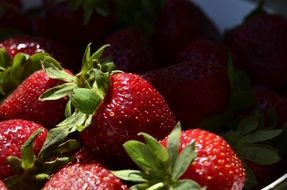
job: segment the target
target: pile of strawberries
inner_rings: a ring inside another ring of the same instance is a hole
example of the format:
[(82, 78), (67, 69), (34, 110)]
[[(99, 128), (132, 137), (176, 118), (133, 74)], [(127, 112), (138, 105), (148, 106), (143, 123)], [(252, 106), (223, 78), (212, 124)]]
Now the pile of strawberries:
[(287, 53), (287, 20), (283, 16), (269, 13), (264, 10), (264, 0), (260, 1), (256, 9), (246, 16), (242, 23), (221, 35), (212, 21), (196, 4), (189, 0), (43, 0), (41, 7), (24, 11), (20, 0), (0, 0), (0, 190), (38, 190), (96, 189), (111, 190), (157, 190), (161, 189), (186, 190), (223, 190), (260, 189), (286, 173), (287, 144)]

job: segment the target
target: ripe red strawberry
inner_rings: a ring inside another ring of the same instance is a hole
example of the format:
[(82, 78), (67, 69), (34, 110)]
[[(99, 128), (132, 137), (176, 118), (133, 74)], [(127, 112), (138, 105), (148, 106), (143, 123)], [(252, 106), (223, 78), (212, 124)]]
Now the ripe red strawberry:
[(147, 73), (144, 76), (163, 96), (174, 113), (178, 120), (182, 122), (184, 128), (191, 127), (207, 117), (225, 111), (228, 101), (230, 90), (228, 78), (226, 70), (220, 65), (205, 63), (200, 64), (196, 62), (189, 61), (187, 62), (181, 63)]
[[(214, 190), (242, 189), (244, 185), (245, 177), (245, 170), (242, 163), (230, 146), (224, 139), (217, 135), (204, 130), (196, 129), (193, 129), (182, 132), (180, 139), (181, 139), (180, 150), (187, 146), (189, 144), (193, 142), (195, 143), (195, 152), (197, 152), (197, 156), (194, 161), (182, 176), (183, 179), (192, 179), (198, 182), (200, 185), (205, 186), (209, 189)], [(161, 142), (166, 148), (167, 144), (167, 138)]]
[(287, 20), (283, 16), (264, 13), (256, 15), (254, 15), (248, 18), (245, 22), (231, 30), (227, 36), (227, 42), (231, 48), (234, 54), (236, 54), (243, 68), (248, 74), (253, 83), (262, 84), (274, 89), (281, 89), (287, 86), (287, 64), (286, 66), (287, 58), (286, 52), (287, 48), (286, 44), (287, 40)]
[(113, 176), (111, 172), (99, 164), (95, 162), (83, 164), (80, 163), (72, 164), (66, 166), (52, 176), (42, 189), (45, 190), (51, 190), (56, 189), (60, 190), (73, 189), (96, 189), (119, 190), (128, 190), (127, 186), (123, 184), (120, 180)]
[[(44, 0), (44, 7), (47, 17), (49, 28), (54, 28), (51, 31), (51, 35), (58, 40), (66, 43), (78, 46), (81, 45), (84, 47), (89, 43), (92, 42), (99, 44), (102, 40), (110, 34), (114, 27), (114, 20), (111, 15), (102, 16), (96, 11), (91, 10), (87, 10), (83, 11), (80, 7), (75, 11), (69, 9), (69, 1), (62, 1), (60, 2), (56, 0)], [(84, 8), (92, 8), (91, 4), (85, 7), (86, 2), (82, 1)], [(90, 18), (85, 21), (84, 20), (90, 12), (92, 11)], [(97, 3), (105, 4), (108, 2), (102, 1)]]
[(137, 73), (143, 73), (156, 68), (157, 66), (153, 48), (151, 43), (148, 38), (145, 34), (135, 29), (131, 28), (127, 28), (115, 33), (108, 37), (105, 43), (112, 45), (105, 51), (105, 55), (108, 55), (112, 57), (115, 64), (117, 68), (126, 72)]
[(165, 62), (164, 65), (171, 64), (169, 59), (174, 55), (192, 40), (201, 38), (206, 39), (213, 40), (217, 40), (221, 37), (217, 29), (212, 22), (200, 8), (192, 2), (188, 0), (170, 0), (165, 2), (166, 3), (159, 17), (156, 28), (155, 40), (157, 48), (157, 52), (159, 52), (161, 57)]
[(160, 187), (163, 189), (172, 189), (176, 187), (178, 189), (195, 189), (202, 190), (201, 186), (209, 190), (239, 190), (243, 189), (245, 181), (245, 170), (242, 162), (233, 150), (225, 140), (219, 136), (213, 133), (199, 129), (192, 129), (181, 132), (179, 127), (177, 126), (170, 135), (159, 143), (154, 138), (147, 134), (143, 133), (142, 134), (146, 142), (146, 145), (137, 141), (129, 141), (123, 145), (127, 152), (139, 167), (143, 171), (115, 171), (114, 175), (126, 180), (133, 178), (133, 182), (141, 182), (138, 185), (147, 189), (150, 187)]
[(122, 146), (123, 143), (130, 139), (140, 139), (136, 134), (142, 131), (152, 134), (157, 138), (161, 139), (169, 133), (175, 123), (174, 117), (163, 98), (152, 86), (152, 85), (139, 76), (132, 74), (121, 73), (110, 76), (110, 87), (105, 98), (98, 109), (91, 125), (84, 130), (81, 134), (81, 138), (84, 144), (85, 144), (92, 149), (99, 152), (109, 158), (118, 160), (119, 161), (124, 161), (125, 155)]
[(29, 77), (20, 84), (0, 105), (0, 120), (15, 119), (24, 119), (28, 120), (33, 121), (42, 125), (47, 128), (51, 128), (53, 127), (65, 118), (64, 113), (65, 107), (67, 100), (63, 99), (55, 101), (43, 102), (39, 100), (39, 97), (48, 89), (60, 84), (59, 80), (50, 79), (47, 75), (44, 70), (40, 70), (35, 72)]
[(6, 160), (8, 156), (14, 156), (21, 157), (21, 150), (22, 146), (27, 139), (39, 128), (43, 128), (43, 130), (36, 138), (34, 142), (33, 150), (36, 155), (40, 150), (45, 140), (47, 134), (47, 130), (40, 125), (33, 122), (19, 119), (13, 119), (9, 120), (0, 122), (0, 179), (4, 179), (14, 174), (12, 167), (8, 164)]
[(59, 42), (44, 38), (39, 37), (25, 36), (15, 36), (7, 39), (6, 39), (0, 43), (0, 47), (5, 48), (6, 52), (12, 57), (13, 57), (18, 53), (24, 53), (30, 55), (32, 55), (40, 52), (44, 52), (48, 53), (56, 59), (60, 61), (64, 67), (71, 70), (76, 71), (80, 68), (81, 57), (79, 52), (77, 50), (67, 46)]
[[(82, 142), (89, 148), (98, 152), (116, 162), (120, 162), (127, 163), (126, 155), (121, 144), (130, 139), (138, 139), (137, 133), (143, 131), (152, 134), (157, 138), (162, 138), (170, 132), (175, 123), (175, 119), (170, 109), (163, 98), (153, 86), (141, 77), (135, 74), (123, 73), (113, 73), (110, 68), (111, 63), (100, 63), (101, 57), (103, 53), (104, 47), (100, 48), (96, 53), (90, 56), (90, 46), (88, 46), (84, 59), (82, 71), (76, 75), (76, 79), (68, 84), (75, 84), (74, 88), (64, 91), (71, 101), (72, 108), (67, 109), (66, 112), (69, 117), (57, 126), (69, 128), (72, 132), (78, 129), (81, 133)], [(58, 99), (57, 91), (61, 92), (61, 88), (56, 88), (49, 90), (41, 96), (41, 100)], [(54, 76), (58, 75), (57, 72), (64, 72), (60, 70), (54, 70)], [(95, 69), (100, 67), (102, 70)]]
[(275, 113), (276, 125), (278, 127), (282, 127), (285, 122), (286, 122), (287, 104), (287, 100), (266, 87), (260, 86), (258, 86), (254, 88), (257, 105), (262, 112), (264, 116), (265, 124), (266, 127), (271, 127), (267, 125), (272, 124), (270, 120), (270, 116)]
[(7, 188), (3, 182), (3, 181), (0, 180), (0, 190), (7, 190)]
[(228, 62), (228, 55), (227, 50), (222, 44), (218, 44), (207, 40), (194, 40), (189, 43), (177, 54), (175, 62), (178, 63), (184, 62), (186, 61), (190, 61), (194, 63), (205, 64), (218, 64), (224, 66), (226, 66)]

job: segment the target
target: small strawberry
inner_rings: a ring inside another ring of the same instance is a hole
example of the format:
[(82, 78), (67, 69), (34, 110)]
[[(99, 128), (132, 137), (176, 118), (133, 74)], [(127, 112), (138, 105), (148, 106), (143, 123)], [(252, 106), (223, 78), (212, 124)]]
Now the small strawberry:
[(230, 90), (227, 73), (223, 66), (220, 65), (202, 62), (201, 64), (192, 61), (188, 61), (161, 69), (149, 72), (144, 75), (145, 80), (146, 79), (161, 93), (176, 116), (178, 120), (182, 122), (184, 128), (193, 126), (205, 118), (212, 115), (225, 111), (228, 101)]
[(261, 3), (259, 7), (247, 17), (242, 24), (230, 30), (226, 38), (227, 43), (233, 52), (238, 57), (243, 69), (245, 70), (250, 77), (251, 81), (256, 84), (261, 84), (277, 90), (286, 87), (287, 83), (287, 64), (286, 66), (287, 58), (286, 52), (287, 48), (286, 44), (287, 40), (287, 20), (283, 16), (264, 12)]
[(95, 162), (91, 162), (89, 163), (78, 163), (67, 165), (52, 176), (42, 189), (45, 190), (55, 190), (53, 189), (61, 190), (65, 190), (70, 189), (74, 190), (79, 189), (95, 189), (118, 190), (128, 190), (127, 186), (122, 183), (121, 181), (114, 176), (112, 174), (109, 170), (103, 167), (99, 164)]
[(218, 64), (224, 66), (226, 66), (228, 62), (228, 55), (227, 50), (222, 44), (218, 44), (210, 41), (204, 40), (194, 40), (189, 43), (177, 54), (175, 62), (178, 63), (184, 62), (186, 61), (190, 61), (194, 63), (205, 64)]
[[(125, 73), (115, 73), (110, 70), (111, 62), (101, 62), (101, 56), (103, 53), (105, 46), (101, 48), (94, 54), (90, 56), (90, 46), (88, 46), (84, 58), (82, 71), (76, 75), (76, 78), (60, 86), (51, 89), (45, 92), (41, 97), (42, 100), (58, 99), (67, 95), (70, 100), (66, 111), (68, 118), (59, 124), (55, 130), (62, 130), (68, 133), (73, 132), (77, 130), (81, 132), (81, 138), (83, 143), (92, 149), (115, 161), (124, 163), (128, 162), (121, 144), (130, 139), (138, 139), (137, 133), (141, 131), (149, 132), (158, 138), (162, 138), (169, 133), (175, 122), (175, 118), (162, 96), (153, 87), (153, 86), (141, 77), (135, 74)], [(58, 92), (65, 92), (60, 88), (67, 84), (76, 85), (61, 96), (58, 96)], [(51, 74), (53, 71), (55, 76), (64, 71), (56, 68), (46, 68)]]
[(0, 179), (4, 179), (7, 177), (12, 176), (15, 172), (6, 160), (10, 156), (14, 156), (21, 157), (21, 150), (22, 146), (27, 139), (38, 129), (44, 129), (37, 137), (34, 142), (33, 149), (34, 154), (38, 154), (45, 140), (47, 134), (47, 130), (40, 125), (33, 122), (19, 119), (13, 119), (9, 120), (0, 122)]
[(112, 57), (117, 69), (122, 70), (126, 72), (137, 73), (143, 73), (153, 69), (157, 67), (157, 65), (152, 45), (147, 36), (143, 33), (135, 29), (131, 28), (127, 28), (115, 33), (108, 37), (105, 43), (112, 45), (105, 51), (105, 55), (108, 55)]
[[(36, 122), (43, 125), (44, 127), (49, 128), (55, 127), (55, 125), (64, 119), (64, 112), (67, 101), (66, 99), (63, 99), (55, 101), (43, 102), (39, 100), (39, 97), (48, 89), (60, 84), (59, 80), (50, 79), (47, 75), (43, 70), (40, 70), (35, 72), (29, 77), (20, 84), (0, 105), (0, 120), (15, 119), (24, 119)], [(68, 75), (71, 77), (71, 74)]]
[(217, 40), (221, 37), (217, 29), (212, 22), (202, 10), (196, 5), (192, 1), (186, 0), (167, 0), (165, 5), (158, 19), (156, 28), (156, 32), (154, 38), (156, 44), (157, 50), (164, 62), (163, 65), (172, 64), (170, 60), (180, 50), (191, 41), (195, 39), (200, 39)]
[(114, 18), (110, 15), (109, 11), (109, 4), (106, 0), (94, 1), (70, 1), (66, 0), (62, 1), (52, 0), (44, 0), (44, 7), (47, 17), (49, 28), (52, 28), (51, 32), (53, 37), (60, 41), (77, 46), (86, 46), (87, 43), (92, 42), (99, 44), (109, 33), (111, 33), (114, 27)]
[(0, 180), (0, 190), (7, 190), (7, 188), (3, 182), (3, 181)]
[(67, 46), (59, 42), (44, 38), (39, 37), (25, 36), (14, 36), (7, 39), (6, 39), (0, 43), (0, 47), (5, 49), (8, 54), (12, 57), (15, 57), (16, 54), (21, 53), (27, 54), (29, 55), (33, 55), (40, 52), (44, 52), (48, 53), (52, 56), (59, 60), (63, 67), (64, 67), (71, 70), (78, 70), (81, 66), (77, 63), (80, 63), (81, 59), (80, 54), (77, 50)]
[[(266, 127), (270, 127), (270, 125), (274, 125), (281, 128), (286, 121), (287, 105), (287, 100), (271, 90), (265, 87), (261, 86), (258, 86), (254, 88), (257, 105), (264, 116), (265, 124)], [(276, 123), (272, 123), (272, 118), (274, 118)]]
[(122, 179), (140, 183), (132, 187), (136, 189), (146, 189), (206, 189), (199, 186), (203, 186), (210, 190), (239, 190), (243, 189), (245, 180), (245, 170), (241, 161), (226, 141), (219, 136), (210, 132), (199, 129), (192, 129), (181, 132), (179, 126), (176, 126), (172, 133), (159, 143), (154, 138), (147, 134), (141, 133), (145, 140), (146, 144), (132, 140), (127, 142), (123, 145), (129, 155), (142, 171), (132, 170), (115, 171), (113, 174)]

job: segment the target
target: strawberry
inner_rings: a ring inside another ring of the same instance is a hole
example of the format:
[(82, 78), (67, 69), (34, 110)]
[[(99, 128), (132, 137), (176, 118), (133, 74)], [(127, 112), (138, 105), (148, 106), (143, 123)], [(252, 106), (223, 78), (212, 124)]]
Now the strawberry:
[(224, 66), (226, 66), (228, 62), (228, 57), (227, 50), (222, 44), (218, 44), (207, 40), (203, 40), (197, 39), (199, 40), (194, 40), (190, 42), (177, 54), (175, 62), (178, 63), (184, 62), (186, 61), (190, 61), (194, 63), (198, 63), (201, 64), (205, 63), (210, 64), (218, 64)]
[(152, 45), (147, 36), (143, 33), (135, 29), (131, 28), (127, 28), (115, 33), (108, 37), (105, 43), (112, 45), (105, 51), (105, 55), (110, 55), (115, 63), (117, 68), (126, 72), (137, 73), (143, 73), (153, 69), (157, 67), (157, 65), (154, 54)]
[(127, 180), (132, 179), (133, 182), (140, 182), (133, 187), (141, 187), (144, 189), (152, 188), (151, 189), (205, 189), (200, 186), (205, 187), (210, 190), (228, 190), (233, 189), (239, 190), (243, 189), (245, 180), (245, 170), (241, 161), (233, 150), (225, 140), (216, 134), (200, 129), (192, 129), (181, 132), (178, 124), (170, 135), (164, 139), (159, 143), (151, 136), (145, 133), (141, 133), (146, 142), (145, 144), (137, 141), (132, 140), (125, 143), (124, 146), (129, 155), (142, 171), (132, 170), (114, 171), (113, 174), (122, 179)]
[(14, 156), (21, 157), (21, 150), (22, 146), (27, 139), (39, 128), (44, 129), (37, 137), (34, 142), (33, 148), (33, 152), (36, 154), (39, 152), (45, 140), (47, 134), (47, 130), (40, 125), (33, 122), (19, 119), (13, 119), (9, 120), (0, 122), (0, 153), (1, 151), (0, 158), (0, 179), (4, 179), (14, 174), (12, 167), (8, 164), (6, 160), (8, 156)]
[(175, 54), (192, 40), (200, 38), (211, 40), (217, 40), (221, 37), (217, 29), (212, 22), (202, 10), (196, 5), (192, 2), (188, 0), (168, 0), (160, 14), (157, 22), (156, 31), (154, 38), (156, 44), (157, 50), (164, 62), (163, 65), (172, 64), (169, 59)]
[(44, 38), (39, 37), (25, 36), (15, 36), (9, 38), (5, 40), (0, 43), (0, 47), (5, 49), (8, 54), (12, 57), (16, 57), (14, 56), (19, 53), (24, 53), (29, 55), (33, 55), (40, 52), (45, 52), (50, 54), (62, 63), (63, 67), (64, 67), (71, 70), (78, 70), (81, 66), (78, 64), (81, 60), (80, 54), (77, 50), (67, 46), (59, 42)]
[(0, 105), (0, 120), (15, 119), (24, 119), (36, 122), (43, 125), (44, 127), (51, 128), (64, 119), (64, 115), (65, 105), (67, 101), (63, 99), (57, 101), (43, 102), (38, 100), (42, 93), (48, 89), (57, 85), (60, 84), (60, 81), (49, 78), (43, 70), (40, 70), (35, 72), (29, 77), (20, 84)]
[(272, 120), (271, 122), (270, 120), (272, 115), (275, 116), (275, 124), (273, 122), (273, 125), (277, 125), (276, 126), (281, 128), (286, 121), (287, 105), (287, 100), (271, 90), (265, 87), (261, 86), (258, 86), (254, 88), (257, 105), (263, 114), (265, 119), (265, 126), (269, 127), (269, 125), (272, 125)]
[(3, 181), (0, 180), (0, 190), (7, 190), (7, 188), (3, 182)]
[[(60, 97), (68, 96), (70, 105), (66, 111), (68, 118), (59, 124), (55, 130), (62, 130), (69, 133), (77, 130), (81, 132), (81, 137), (82, 141), (87, 147), (100, 153), (112, 160), (125, 163), (129, 162), (125, 157), (124, 151), (121, 145), (126, 141), (130, 139), (138, 139), (137, 133), (141, 131), (149, 132), (158, 138), (162, 138), (169, 133), (175, 122), (175, 119), (170, 109), (163, 98), (153, 86), (141, 77), (135, 74), (125, 73), (115, 73), (109, 70), (110, 62), (101, 62), (101, 56), (104, 50), (105, 45), (92, 55), (90, 55), (90, 46), (88, 46), (84, 58), (83, 67), (81, 72), (77, 74), (75, 79), (70, 80), (66, 85), (76, 85), (65, 93)], [(60, 85), (47, 91), (41, 97), (42, 100), (56, 99), (60, 98), (57, 92), (63, 92)], [(64, 71), (56, 68), (47, 68), (47, 72), (53, 70), (55, 77), (58, 73)], [(102, 70), (96, 69), (101, 68)]]
[(127, 186), (125, 185), (118, 179), (114, 176), (112, 174), (109, 170), (103, 167), (99, 164), (95, 162), (85, 163), (86, 164), (79, 163), (71, 164), (66, 166), (53, 175), (45, 185), (42, 189), (45, 190), (49, 190), (56, 189), (60, 190), (73, 189), (96, 189), (119, 190), (128, 190)]
[(181, 63), (157, 70), (146, 73), (143, 77), (146, 79), (161, 93), (176, 116), (178, 120), (182, 122), (184, 128), (193, 126), (205, 118), (212, 115), (225, 111), (227, 105), (230, 92), (228, 78), (226, 70), (220, 65), (202, 62), (202, 65), (196, 62), (188, 61), (187, 62)]
[(107, 2), (103, 0), (95, 2), (96, 1), (90, 2), (81, 1), (79, 5), (79, 3), (74, 3), (74, 4), (79, 6), (73, 6), (73, 2), (75, 1), (70, 1), (70, 2), (66, 0), (62, 1), (52, 0), (44, 0), (44, 7), (46, 14), (49, 27), (54, 29), (50, 31), (52, 36), (60, 41), (70, 44), (78, 46), (80, 45), (84, 47), (87, 43), (92, 42), (99, 44), (114, 28), (114, 20), (110, 14), (107, 10), (109, 6)]
[[(259, 6), (242, 24), (230, 30), (226, 38), (227, 43), (233, 52), (238, 57), (243, 69), (248, 73), (252, 82), (256, 84), (261, 84), (277, 90), (286, 87), (287, 83), (287, 64), (286, 66), (287, 57), (286, 53), (287, 49), (286, 43), (287, 39), (287, 21), (282, 15), (271, 14), (263, 12), (262, 7)], [(255, 14), (256, 12), (260, 11), (260, 13)]]

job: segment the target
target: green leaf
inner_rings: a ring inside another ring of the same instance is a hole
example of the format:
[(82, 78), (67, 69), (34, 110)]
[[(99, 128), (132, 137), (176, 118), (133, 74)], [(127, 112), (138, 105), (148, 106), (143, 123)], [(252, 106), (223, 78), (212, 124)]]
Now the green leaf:
[(206, 190), (206, 188), (205, 187), (201, 187), (199, 184), (192, 180), (181, 180), (179, 181), (174, 184), (172, 184), (172, 188), (170, 189), (175, 190)]
[(56, 79), (67, 82), (71, 82), (71, 83), (76, 81), (76, 77), (66, 71), (62, 69), (60, 69), (54, 66), (50, 66), (52, 67), (46, 67), (44, 68), (46, 73), (50, 78), (55, 79)]
[(65, 83), (49, 89), (42, 94), (39, 98), (42, 101), (53, 100), (57, 100), (70, 95), (77, 86), (77, 84), (72, 82), (73, 83)]
[(218, 128), (223, 126), (226, 123), (232, 119), (232, 113), (228, 112), (223, 112), (225, 113), (216, 114), (218, 115), (211, 116), (205, 119), (195, 126), (201, 129), (214, 130)]
[(60, 70), (62, 69), (61, 64), (55, 59), (48, 54), (44, 54), (42, 53), (44, 56), (44, 58), (41, 58), (41, 61), (40, 59), (42, 67), (46, 68), (50, 67), (54, 67), (59, 69)]
[(76, 88), (75, 90), (74, 88), (74, 93), (71, 97), (71, 101), (74, 107), (80, 111), (86, 114), (93, 114), (99, 105), (102, 99), (96, 93), (90, 89), (82, 88)]
[(159, 182), (157, 183), (152, 185), (148, 188), (145, 190), (158, 190), (163, 189), (164, 186), (165, 188), (165, 184), (163, 182)]
[(247, 179), (245, 184), (245, 188), (247, 189), (251, 189), (252, 188), (258, 183), (257, 180), (257, 179), (254, 173), (248, 165), (244, 162), (243, 161), (246, 172), (246, 177), (247, 175), (246, 179)]
[(177, 179), (181, 177), (188, 168), (193, 160), (194, 160), (197, 154), (196, 155), (195, 149), (195, 145), (196, 144), (192, 143), (190, 144), (184, 148), (178, 156), (176, 160), (172, 174), (172, 179)]
[(56, 145), (62, 143), (66, 138), (69, 134), (70, 128), (66, 126), (59, 126), (61, 127), (52, 128), (48, 133), (45, 141), (40, 151), (39, 155), (40, 155), (44, 152), (50, 148), (54, 145)]
[(94, 71), (94, 78), (96, 79), (92, 86), (94, 91), (98, 95), (99, 95), (103, 100), (105, 96), (107, 91), (108, 91), (110, 82), (109, 83), (109, 78), (106, 74), (101, 71), (97, 69), (92, 70)]
[(39, 128), (26, 140), (22, 147), (22, 168), (26, 170), (29, 169), (33, 168), (35, 163), (35, 158), (36, 158), (33, 152), (33, 143), (37, 136), (42, 132), (43, 132), (43, 128)]
[(250, 143), (254, 143), (266, 141), (274, 138), (275, 137), (279, 136), (281, 134), (282, 130), (280, 129), (275, 129), (271, 130), (265, 129), (267, 130), (259, 130), (250, 134), (247, 135), (242, 138), (242, 140), (246, 142), (252, 144)]
[(181, 126), (180, 122), (178, 122), (173, 130), (170, 134), (167, 141), (167, 148), (170, 159), (171, 164), (171, 168), (174, 168), (174, 165), (176, 161), (177, 157), (179, 153), (180, 142), (181, 130)]
[(44, 170), (46, 174), (52, 174), (54, 173), (61, 168), (66, 165), (70, 162), (71, 162), (73, 158), (65, 157), (58, 158), (58, 156), (56, 159), (48, 162), (44, 162), (42, 165), (41, 169)]
[(269, 165), (273, 164), (277, 162), (281, 159), (277, 152), (272, 148), (267, 146), (261, 145), (249, 145), (251, 146), (243, 147), (242, 154), (243, 158), (244, 158), (258, 164), (263, 165)]
[(106, 44), (102, 46), (96, 51), (96, 52), (91, 55), (90, 59), (93, 60), (100, 60), (101, 59), (104, 52), (106, 48), (112, 46), (110, 44)]
[(244, 118), (243, 118), (241, 122), (239, 124), (237, 128), (237, 130), (241, 135), (245, 135), (251, 133), (251, 132), (256, 130), (259, 124), (259, 119), (257, 117), (253, 116), (249, 116)]
[(139, 133), (143, 136), (146, 143), (146, 145), (150, 150), (150, 151), (154, 156), (158, 162), (164, 164), (168, 162), (169, 156), (167, 150), (154, 138), (148, 134), (144, 133)]
[(150, 185), (146, 183), (140, 183), (142, 184), (137, 184), (133, 186), (130, 187), (129, 190), (146, 190)]
[(71, 116), (72, 114), (72, 104), (70, 99), (69, 99), (66, 105), (65, 110), (65, 117), (67, 118)]
[(65, 127), (69, 129), (69, 133), (71, 133), (77, 130), (77, 127), (84, 124), (89, 116), (90, 115), (85, 114), (81, 112), (74, 112), (71, 116), (67, 118), (56, 126), (61, 127)]
[(231, 110), (235, 111), (239, 111), (249, 107), (255, 104), (256, 102), (254, 95), (252, 91), (239, 91), (241, 92), (237, 92), (231, 95), (230, 100), (230, 105), (229, 105)]
[(91, 60), (91, 43), (89, 43), (86, 48), (82, 61), (82, 66), (80, 74), (81, 75), (83, 76), (84, 75), (90, 70), (95, 67), (94, 66), (94, 65), (92, 61)]
[(122, 170), (118, 171), (112, 171), (112, 174), (121, 179), (126, 181), (135, 182), (147, 182), (147, 178), (146, 174), (145, 174), (142, 172), (138, 170)]
[(154, 158), (153, 154), (152, 154), (147, 146), (141, 142), (133, 140), (130, 140), (123, 144), (124, 148), (129, 156), (134, 162), (138, 167), (142, 169), (144, 173), (159, 177), (163, 176), (164, 174), (162, 171), (163, 168), (158, 164)]

